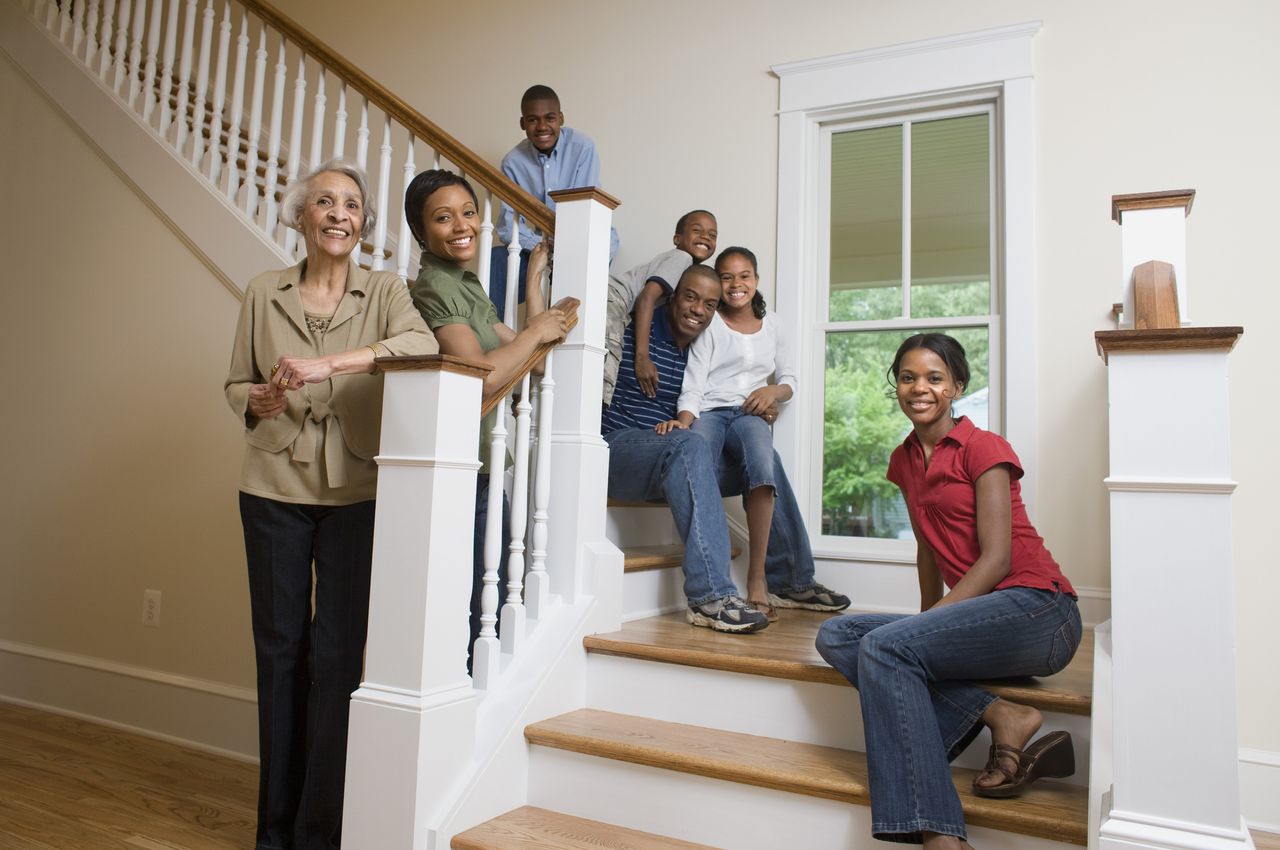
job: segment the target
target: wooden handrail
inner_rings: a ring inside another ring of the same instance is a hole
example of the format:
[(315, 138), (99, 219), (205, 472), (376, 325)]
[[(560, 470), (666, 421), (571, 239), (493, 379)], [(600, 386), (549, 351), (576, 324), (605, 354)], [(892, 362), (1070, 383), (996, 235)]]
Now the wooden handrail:
[(262, 0), (239, 0), (242, 4), (269, 25), (286, 36), (306, 54), (314, 58), (388, 115), (465, 172), (466, 176), (474, 180), (507, 202), (534, 227), (549, 236), (554, 234), (554, 212), (487, 162), (346, 59), (335, 52), (290, 18)]
[[(485, 398), (481, 412), (482, 418), (495, 408), (505, 396), (511, 393), (514, 388), (559, 342), (547, 342), (541, 344), (526, 360), (509, 380), (501, 387)], [(580, 304), (579, 298), (565, 297), (552, 306), (566, 313), (567, 324), (566, 333), (574, 328), (578, 322), (577, 310)]]

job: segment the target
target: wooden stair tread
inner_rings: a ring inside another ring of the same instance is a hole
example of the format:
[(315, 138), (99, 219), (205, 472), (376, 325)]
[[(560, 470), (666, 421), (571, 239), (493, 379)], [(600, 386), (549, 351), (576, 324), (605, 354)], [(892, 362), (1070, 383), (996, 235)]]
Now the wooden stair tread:
[[(725, 634), (688, 625), (683, 611), (625, 623), (618, 632), (586, 636), (583, 644), (589, 651), (703, 668), (846, 686), (847, 681), (818, 654), (814, 642), (819, 625), (832, 614), (794, 609), (780, 609), (780, 619), (761, 632), (748, 635)], [(1000, 697), (1045, 710), (1089, 716), (1092, 708), (1093, 631), (1087, 629), (1074, 659), (1063, 671), (1051, 677), (1010, 679), (987, 682), (983, 685)]]
[[(666, 545), (622, 547), (624, 557), (624, 571), (628, 573), (682, 566), (685, 546), (678, 544), (666, 544)], [(737, 558), (741, 553), (741, 547), (734, 544), (731, 548), (731, 558)]]
[[(870, 805), (865, 753), (587, 709), (582, 709), (527, 726), (524, 734), (529, 743), (643, 765), (863, 805)], [(967, 824), (1082, 845), (1087, 843), (1088, 796), (1086, 788), (1061, 782), (1039, 781), (1020, 797), (1006, 800), (986, 799), (973, 794), (970, 786), (977, 771), (952, 767), (953, 780), (960, 797)]]
[(526, 806), (502, 815), (455, 836), (450, 845), (454, 850), (717, 850), (708, 845), (692, 843), (631, 829), (576, 817), (541, 808)]

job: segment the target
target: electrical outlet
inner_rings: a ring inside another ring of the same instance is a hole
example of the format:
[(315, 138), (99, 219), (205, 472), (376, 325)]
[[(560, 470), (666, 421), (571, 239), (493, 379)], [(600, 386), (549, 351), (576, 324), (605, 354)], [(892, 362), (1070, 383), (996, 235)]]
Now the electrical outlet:
[(144, 589), (142, 622), (144, 626), (158, 628), (160, 624), (162, 594), (160, 590)]

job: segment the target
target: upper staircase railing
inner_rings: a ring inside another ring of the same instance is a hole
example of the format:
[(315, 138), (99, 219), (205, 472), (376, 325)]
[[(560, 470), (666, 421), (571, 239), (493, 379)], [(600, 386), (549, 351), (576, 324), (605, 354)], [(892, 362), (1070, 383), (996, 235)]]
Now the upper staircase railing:
[[(479, 276), (487, 282), (495, 218), (504, 202), (542, 233), (554, 234), (554, 213), (502, 173), (288, 17), (259, 0), (159, 0), (23, 0), (31, 14), (207, 183), (214, 187), (289, 258), (301, 258), (298, 233), (280, 224), (278, 204), (283, 185), (332, 157), (348, 157), (368, 173), (374, 192), (377, 225), (369, 243), (362, 246), (359, 261), (374, 269), (394, 268), (404, 278), (415, 272), (418, 255), (399, 199), (419, 168), (446, 167), (465, 175), (477, 189), (483, 213)], [(509, 261), (507, 292), (514, 296), (516, 270)], [(517, 257), (521, 246), (512, 243), (507, 257)], [(370, 141), (378, 142), (370, 163)]]

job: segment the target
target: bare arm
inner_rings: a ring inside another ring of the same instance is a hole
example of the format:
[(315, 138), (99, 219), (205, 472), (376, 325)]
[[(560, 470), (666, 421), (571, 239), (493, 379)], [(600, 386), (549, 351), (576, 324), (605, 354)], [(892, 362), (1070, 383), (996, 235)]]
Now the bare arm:
[(977, 528), (980, 556), (970, 567), (963, 578), (936, 605), (941, 606), (984, 595), (992, 591), (1010, 573), (1012, 540), (1011, 521), (1010, 477), (1007, 464), (998, 464), (981, 474), (974, 483), (977, 514)]
[(648, 280), (645, 284), (633, 307), (634, 323), (635, 357), (634, 365), (637, 381), (645, 395), (651, 398), (655, 398), (659, 381), (658, 372), (650, 357), (649, 350), (649, 341), (653, 314), (659, 300), (665, 291), (662, 285), (653, 280)]
[(924, 540), (913, 518), (911, 518), (911, 525), (917, 541), (917, 564), (918, 576), (921, 598), (921, 612), (925, 611), (937, 604), (943, 594), (943, 584), (933, 551)]

